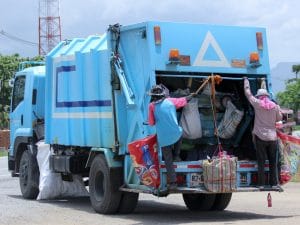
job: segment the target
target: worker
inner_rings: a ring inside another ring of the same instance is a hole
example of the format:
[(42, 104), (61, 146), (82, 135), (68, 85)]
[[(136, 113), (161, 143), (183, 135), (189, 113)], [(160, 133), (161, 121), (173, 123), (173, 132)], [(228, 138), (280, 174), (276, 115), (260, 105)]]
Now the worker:
[(181, 161), (180, 155), (180, 151), (182, 140), (182, 128), (179, 126), (176, 113), (176, 109), (178, 109), (185, 106), (187, 103), (195, 94), (191, 94), (187, 97), (175, 98), (171, 98), (166, 95), (164, 88), (160, 85), (155, 85), (151, 90), (149, 94), (151, 97), (151, 102), (149, 105), (148, 123), (152, 126), (156, 126), (157, 137), (158, 145), (161, 149), (165, 162), (167, 172), (168, 188), (170, 190), (177, 189), (177, 180), (175, 171), (173, 167), (173, 161)]
[(277, 158), (277, 137), (275, 123), (282, 120), (282, 116), (280, 108), (277, 104), (270, 100), (270, 96), (266, 89), (258, 89), (256, 96), (254, 97), (251, 92), (249, 82), (245, 76), (244, 81), (244, 89), (245, 95), (250, 103), (253, 107), (255, 112), (254, 127), (252, 132), (253, 136), (254, 143), (256, 150), (256, 154), (258, 165), (258, 184), (257, 184), (259, 188), (264, 188), (265, 184), (265, 174), (264, 170), (265, 160), (269, 159), (269, 183), (272, 188), (278, 188)]

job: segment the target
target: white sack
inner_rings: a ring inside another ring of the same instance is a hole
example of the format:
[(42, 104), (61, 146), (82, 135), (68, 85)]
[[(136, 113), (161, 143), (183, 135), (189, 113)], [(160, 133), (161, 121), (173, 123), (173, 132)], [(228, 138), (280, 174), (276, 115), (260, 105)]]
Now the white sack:
[(227, 104), (225, 113), (223, 118), (218, 127), (218, 136), (224, 139), (228, 139), (232, 137), (235, 134), (237, 127), (241, 121), (245, 112), (238, 110), (235, 106), (231, 101), (227, 101)]
[(51, 151), (50, 150), (50, 145), (46, 144), (42, 141), (37, 143), (38, 148), (37, 159), (40, 172), (39, 190), (39, 194), (36, 200), (53, 199), (63, 198), (70, 197), (80, 197), (89, 195), (86, 189), (81, 176), (79, 175), (73, 175), (73, 182), (63, 181), (60, 174), (58, 173), (51, 172), (49, 166), (49, 159)]
[(194, 139), (201, 138), (202, 136), (202, 132), (200, 116), (198, 109), (198, 98), (194, 98), (189, 101), (187, 105), (183, 108), (182, 113), (180, 120), (180, 126), (182, 127), (183, 131), (183, 138), (190, 139)]

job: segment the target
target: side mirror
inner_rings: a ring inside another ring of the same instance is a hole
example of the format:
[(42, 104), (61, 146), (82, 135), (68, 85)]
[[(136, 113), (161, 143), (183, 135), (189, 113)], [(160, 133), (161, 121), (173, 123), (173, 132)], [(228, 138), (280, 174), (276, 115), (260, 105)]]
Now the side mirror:
[(14, 85), (14, 79), (12, 77), (8, 82), (9, 86), (12, 88)]

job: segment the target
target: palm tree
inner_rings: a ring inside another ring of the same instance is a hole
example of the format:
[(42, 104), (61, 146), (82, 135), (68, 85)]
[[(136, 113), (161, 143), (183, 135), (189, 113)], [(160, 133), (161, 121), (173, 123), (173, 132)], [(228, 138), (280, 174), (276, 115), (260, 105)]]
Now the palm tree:
[(296, 81), (298, 78), (298, 74), (300, 71), (300, 64), (296, 65), (293, 65), (292, 68), (292, 73), (293, 71), (296, 75)]

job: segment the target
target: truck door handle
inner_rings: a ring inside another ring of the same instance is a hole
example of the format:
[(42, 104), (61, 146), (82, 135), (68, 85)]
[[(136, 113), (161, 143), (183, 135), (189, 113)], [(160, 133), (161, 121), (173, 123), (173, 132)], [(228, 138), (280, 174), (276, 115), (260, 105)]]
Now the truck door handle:
[(23, 113), (21, 116), (21, 126), (23, 126)]

